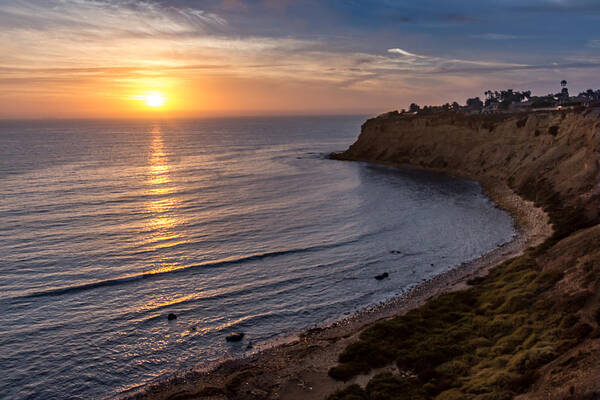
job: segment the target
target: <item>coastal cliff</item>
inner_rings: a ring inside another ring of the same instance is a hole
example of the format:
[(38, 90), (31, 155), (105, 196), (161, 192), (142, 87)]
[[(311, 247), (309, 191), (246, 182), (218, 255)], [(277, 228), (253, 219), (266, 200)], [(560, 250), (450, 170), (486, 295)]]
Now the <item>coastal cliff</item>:
[(600, 116), (595, 112), (565, 112), (477, 115), (448, 112), (427, 115), (387, 114), (366, 121), (357, 141), (345, 152), (330, 155), (332, 159), (372, 162), (404, 167), (434, 170), (480, 181), (497, 204), (513, 214), (521, 232), (516, 240), (471, 263), (462, 265), (416, 287), (405, 295), (329, 326), (308, 330), (291, 342), (265, 349), (246, 359), (226, 362), (210, 372), (194, 371), (129, 395), (127, 399), (346, 400), (466, 400), (524, 400), (569, 399), (590, 400), (600, 398), (600, 242), (599, 205), (600, 187)]
[(598, 199), (600, 195), (600, 118), (597, 113), (554, 112), (548, 113), (481, 115), (467, 115), (456, 113), (444, 113), (427, 116), (396, 114), (392, 113), (368, 120), (363, 126), (359, 138), (346, 152), (333, 155), (337, 159), (358, 160), (440, 170), (449, 173), (479, 180), (490, 178), (507, 182), (510, 186), (525, 197), (534, 199), (543, 192), (546, 196), (551, 192), (560, 206), (583, 207), (585, 219), (590, 222), (598, 220)]
[[(418, 310), (363, 331), (358, 341), (345, 349), (339, 358), (339, 365), (330, 370), (330, 376), (343, 381), (394, 361), (400, 370), (412, 371), (417, 377), (412, 380), (388, 374), (373, 378), (364, 389), (354, 385), (333, 395), (330, 399), (371, 398), (373, 393), (385, 393), (391, 387), (413, 388), (413, 398), (458, 399), (600, 399), (600, 227), (599, 223), (600, 179), (600, 117), (595, 110), (516, 114), (470, 115), (448, 112), (426, 115), (389, 113), (366, 121), (357, 141), (345, 152), (331, 155), (333, 159), (374, 162), (406, 167), (432, 169), (482, 182), (503, 182), (523, 198), (533, 201), (548, 213), (555, 233), (542, 244), (529, 250), (522, 256), (504, 263), (486, 277), (471, 282), (472, 287), (458, 296), (444, 295)], [(456, 314), (449, 322), (443, 313)]]

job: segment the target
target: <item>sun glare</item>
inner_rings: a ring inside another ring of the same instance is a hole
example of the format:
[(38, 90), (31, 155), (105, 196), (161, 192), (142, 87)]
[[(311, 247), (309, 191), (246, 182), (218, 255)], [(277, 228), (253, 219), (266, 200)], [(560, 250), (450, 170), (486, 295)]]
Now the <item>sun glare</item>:
[(162, 107), (165, 103), (165, 97), (160, 93), (154, 92), (147, 94), (144, 98), (145, 102), (147, 106), (154, 108)]

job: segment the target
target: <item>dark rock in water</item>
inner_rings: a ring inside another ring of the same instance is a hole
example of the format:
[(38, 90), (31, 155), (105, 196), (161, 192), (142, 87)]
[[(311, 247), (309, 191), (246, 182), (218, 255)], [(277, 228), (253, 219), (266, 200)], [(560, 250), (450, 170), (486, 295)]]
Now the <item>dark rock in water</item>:
[(397, 250), (391, 250), (390, 253), (393, 254), (402, 254), (402, 252)]
[(170, 313), (169, 315), (168, 313), (167, 319), (170, 321), (177, 319), (177, 317), (174, 313)]
[(249, 350), (253, 348), (253, 343), (251, 342), (247, 345), (246, 349)]
[(389, 275), (386, 271), (385, 273), (375, 276), (375, 279), (378, 280), (382, 280), (389, 277)]
[(237, 342), (241, 341), (244, 336), (244, 333), (232, 333), (226, 337), (226, 341), (229, 342)]

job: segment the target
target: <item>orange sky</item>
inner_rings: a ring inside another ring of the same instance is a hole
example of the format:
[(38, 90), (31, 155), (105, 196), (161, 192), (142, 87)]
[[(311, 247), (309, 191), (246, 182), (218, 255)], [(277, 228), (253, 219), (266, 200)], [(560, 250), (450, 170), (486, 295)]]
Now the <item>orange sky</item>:
[[(289, 2), (258, 1), (252, 6), (242, 0), (208, 1), (200, 5), (213, 4), (213, 11), (198, 8), (200, 3), (187, 0), (21, 0), (0, 4), (0, 118), (110, 118), (158, 116), (183, 117), (223, 115), (377, 113), (408, 106), (410, 102), (437, 104), (482, 95), (483, 90), (505, 88), (542, 90), (540, 95), (556, 89), (560, 80), (593, 86), (599, 59), (590, 56), (600, 46), (593, 40), (568, 53), (555, 47), (542, 61), (535, 59), (540, 54), (524, 48), (516, 55), (516, 46), (536, 37), (489, 33), (490, 22), (479, 22), (483, 17), (462, 18), (412, 6), (406, 12), (416, 13), (415, 23), (392, 24), (375, 12), (406, 11), (374, 8), (348, 12), (311, 1)], [(166, 99), (164, 107), (152, 108), (145, 104), (144, 97), (151, 92), (160, 92)], [(476, 33), (466, 34), (466, 27)], [(380, 7), (391, 7), (384, 1)]]

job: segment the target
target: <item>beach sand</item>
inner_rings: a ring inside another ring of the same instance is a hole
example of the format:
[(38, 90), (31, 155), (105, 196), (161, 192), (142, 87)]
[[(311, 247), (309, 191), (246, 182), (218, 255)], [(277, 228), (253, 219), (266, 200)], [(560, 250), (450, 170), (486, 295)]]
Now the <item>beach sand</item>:
[(210, 372), (194, 370), (139, 389), (134, 393), (125, 393), (121, 398), (134, 399), (279, 399), (287, 400), (322, 399), (336, 390), (353, 383), (364, 385), (377, 373), (396, 370), (391, 366), (357, 377), (346, 383), (336, 382), (328, 376), (328, 369), (336, 364), (338, 356), (345, 347), (356, 340), (361, 330), (377, 321), (399, 315), (419, 306), (440, 294), (466, 288), (468, 279), (484, 275), (493, 267), (503, 261), (521, 254), (526, 249), (540, 244), (553, 233), (547, 214), (532, 203), (524, 200), (516, 194), (504, 183), (485, 179), (480, 181), (489, 197), (498, 205), (513, 216), (518, 232), (513, 240), (499, 247), (480, 258), (437, 276), (414, 287), (401, 296), (377, 305), (325, 327), (311, 329), (283, 343), (264, 349), (245, 359), (225, 361)]

